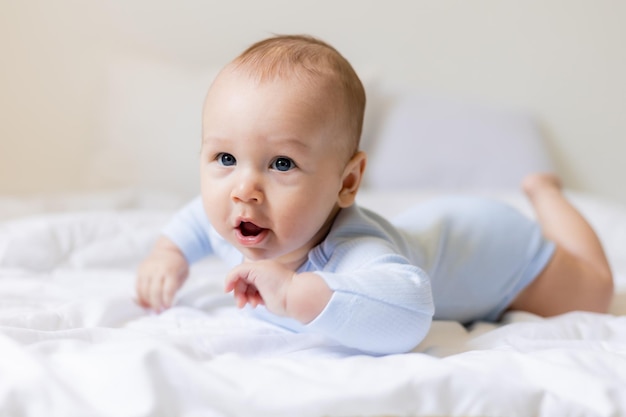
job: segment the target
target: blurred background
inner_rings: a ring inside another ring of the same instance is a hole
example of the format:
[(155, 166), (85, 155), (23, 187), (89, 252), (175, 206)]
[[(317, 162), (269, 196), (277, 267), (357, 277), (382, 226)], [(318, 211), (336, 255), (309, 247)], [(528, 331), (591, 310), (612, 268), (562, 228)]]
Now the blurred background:
[(626, 191), (621, 182), (626, 176), (626, 51), (626, 2), (616, 1), (529, 0), (525, 1), (478, 0), (386, 0), (246, 1), (170, 0), (0, 0), (0, 117), (0, 195), (69, 192), (126, 187), (161, 188), (193, 194), (197, 186), (195, 157), (199, 151), (201, 102), (216, 71), (251, 43), (275, 33), (309, 33), (330, 42), (352, 62), (367, 86), (390, 83), (422, 91), (522, 109), (538, 120), (550, 151), (567, 187), (626, 203)]

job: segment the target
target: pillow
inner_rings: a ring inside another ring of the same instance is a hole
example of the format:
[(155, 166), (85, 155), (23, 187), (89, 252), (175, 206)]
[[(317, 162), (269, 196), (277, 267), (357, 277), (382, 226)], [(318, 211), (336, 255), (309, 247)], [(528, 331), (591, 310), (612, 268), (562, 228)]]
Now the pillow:
[(364, 180), (364, 187), (390, 189), (422, 188), (431, 189), (464, 189), (468, 188), (491, 189), (518, 187), (525, 174), (535, 171), (554, 171), (554, 166), (537, 125), (530, 115), (524, 112), (414, 93), (398, 93), (372, 97), (373, 106), (378, 106), (376, 115), (380, 120), (374, 140), (370, 139), (364, 146), (369, 155), (368, 164)]

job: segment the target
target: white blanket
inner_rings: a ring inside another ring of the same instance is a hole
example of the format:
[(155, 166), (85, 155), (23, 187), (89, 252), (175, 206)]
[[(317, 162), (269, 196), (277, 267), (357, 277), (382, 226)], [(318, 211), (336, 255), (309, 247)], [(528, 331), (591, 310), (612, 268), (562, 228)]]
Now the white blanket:
[[(159, 315), (138, 307), (134, 301), (135, 269), (171, 213), (174, 202), (161, 212), (147, 207), (160, 199), (131, 199), (125, 194), (106, 197), (103, 211), (95, 211), (78, 200), (55, 204), (55, 214), (42, 201), (0, 201), (0, 299), (0, 416), (381, 416), (617, 416), (626, 414), (626, 209), (580, 194), (574, 199), (599, 233), (605, 245), (616, 276), (618, 291), (609, 315), (575, 312), (546, 320), (520, 311), (507, 314), (502, 324), (479, 323), (467, 329), (454, 322), (435, 322), (429, 336), (412, 353), (382, 357), (354, 356), (320, 336), (290, 333), (254, 318), (234, 307), (231, 297), (221, 291), (225, 267), (219, 260), (209, 259), (193, 267), (191, 276), (178, 296), (175, 307)], [(391, 195), (375, 194), (361, 196), (363, 204), (390, 215), (425, 196), (399, 193)], [(513, 194), (505, 198), (527, 212), (522, 199)], [(29, 217), (14, 217), (21, 212), (29, 212)]]

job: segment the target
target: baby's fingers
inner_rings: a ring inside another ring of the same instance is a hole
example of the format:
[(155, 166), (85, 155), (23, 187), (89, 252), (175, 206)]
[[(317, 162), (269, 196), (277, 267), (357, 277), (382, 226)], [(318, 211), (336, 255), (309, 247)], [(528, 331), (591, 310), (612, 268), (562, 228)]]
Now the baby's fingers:
[(172, 306), (175, 295), (179, 288), (181, 284), (180, 280), (176, 277), (166, 276), (163, 282), (162, 293), (161, 292), (162, 298), (162, 304), (163, 308), (169, 308)]
[(227, 292), (232, 291), (236, 302), (237, 307), (241, 308), (248, 304), (254, 307), (261, 303), (261, 298), (259, 294), (257, 288), (252, 285), (241, 279), (236, 280), (231, 282), (227, 282), (225, 289)]
[(248, 293), (248, 289), (249, 285), (243, 280), (239, 279), (232, 284), (232, 288), (234, 295), (236, 301), (237, 307), (241, 308), (245, 306), (249, 302)]
[(160, 312), (164, 309), (163, 295), (163, 291), (165, 279), (163, 275), (152, 276), (152, 279), (150, 280), (149, 291), (149, 299), (150, 307), (156, 311)]
[(150, 276), (143, 274), (138, 276), (136, 283), (137, 302), (141, 307), (148, 308), (151, 306), (150, 301)]
[(259, 305), (259, 304), (263, 304), (263, 300), (258, 290), (255, 286), (249, 285), (247, 289), (246, 290), (246, 296), (249, 304), (253, 307), (255, 307)]

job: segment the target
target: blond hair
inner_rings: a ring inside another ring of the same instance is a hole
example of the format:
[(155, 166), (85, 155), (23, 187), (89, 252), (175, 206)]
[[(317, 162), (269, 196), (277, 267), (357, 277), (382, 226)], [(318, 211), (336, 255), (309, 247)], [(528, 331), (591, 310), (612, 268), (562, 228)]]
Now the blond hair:
[(257, 42), (252, 45), (230, 63), (232, 68), (245, 70), (261, 82), (289, 77), (294, 75), (303, 76), (306, 80), (315, 82), (321, 80), (329, 85), (333, 94), (341, 100), (337, 111), (343, 113), (343, 120), (349, 133), (347, 146), (351, 157), (358, 150), (363, 122), (366, 98), (363, 86), (358, 76), (350, 64), (335, 48), (316, 38), (306, 35), (280, 35)]

